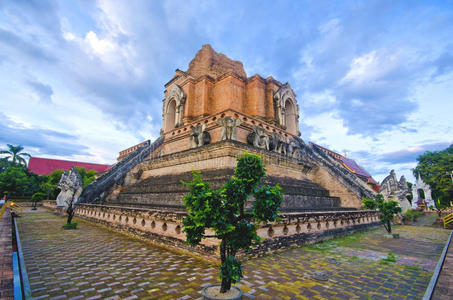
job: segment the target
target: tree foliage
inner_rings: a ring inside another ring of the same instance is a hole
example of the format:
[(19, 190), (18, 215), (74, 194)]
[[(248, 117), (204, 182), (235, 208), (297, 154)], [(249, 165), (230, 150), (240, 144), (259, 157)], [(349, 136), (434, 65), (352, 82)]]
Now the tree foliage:
[[(188, 216), (182, 221), (188, 244), (195, 245), (199, 244), (204, 238), (213, 237), (220, 239), (220, 254), (221, 258), (220, 277), (222, 279), (221, 292), (226, 292), (231, 288), (231, 284), (239, 281), (242, 276), (242, 269), (241, 262), (234, 257), (239, 250), (248, 250), (259, 243), (260, 239), (257, 233), (257, 225), (261, 222), (267, 223), (276, 220), (282, 200), (281, 188), (277, 186), (261, 185), (261, 180), (266, 174), (262, 159), (257, 155), (245, 153), (238, 158), (234, 174), (225, 185), (216, 190), (211, 189), (210, 185), (203, 180), (200, 172), (193, 172), (193, 182), (182, 182), (191, 189), (184, 197), (184, 203), (188, 211)], [(255, 199), (252, 209), (246, 211), (245, 206), (247, 200), (252, 194)], [(211, 235), (206, 233), (208, 228), (215, 233)]]
[(401, 213), (402, 210), (398, 202), (393, 200), (385, 200), (382, 194), (377, 194), (375, 199), (371, 199), (365, 196), (362, 200), (364, 208), (372, 210), (378, 209), (380, 213), (379, 214), (379, 218), (381, 222), (384, 226), (388, 233), (390, 234), (392, 233), (391, 222), (397, 213)]
[(37, 192), (32, 195), (31, 200), (33, 203), (33, 209), (36, 209), (37, 202), (41, 201), (45, 199), (46, 199), (46, 193), (42, 192)]
[(428, 184), (431, 188), (433, 200), (434, 198), (437, 204), (441, 208), (450, 206), (450, 203), (453, 199), (453, 180), (451, 176), (453, 169), (453, 145), (450, 145), (448, 148), (441, 151), (427, 152), (417, 158), (418, 163), (417, 167), (413, 170), (414, 176), (420, 176), (424, 182)]
[(27, 190), (31, 184), (30, 179), (22, 167), (14, 166), (8, 166), (0, 175), (0, 191), (2, 194), (19, 195), (19, 192)]
[[(95, 175), (98, 173), (94, 170), (91, 170), (93, 169), (87, 171), (84, 167), (76, 167), (77, 170), (80, 175), (81, 175), (82, 179), (82, 187), (84, 188), (94, 181), (95, 179)], [(61, 178), (61, 175), (60, 176)]]
[(27, 163), (24, 157), (26, 157), (31, 158), (30, 154), (21, 151), (25, 148), (24, 147), (20, 145), (16, 146), (10, 145), (12, 144), (7, 144), (8, 150), (0, 150), (0, 154), (5, 154), (7, 155), (6, 159), (10, 158), (13, 163), (16, 163), (22, 165), (27, 166)]
[[(4, 195), (29, 197), (37, 193), (44, 193), (48, 199), (55, 199), (60, 191), (58, 184), (64, 171), (58, 169), (52, 172), (49, 176), (43, 175), (38, 175), (29, 171), (22, 156), (30, 156), (26, 153), (21, 152), (24, 148), (21, 146), (13, 146), (8, 144), (9, 151), (4, 150), (0, 151), (0, 154), (5, 154), (9, 155), (8, 157), (0, 158), (0, 196)], [(87, 171), (84, 167), (76, 167), (82, 177), (83, 187), (84, 188), (94, 181), (97, 172), (93, 170)]]

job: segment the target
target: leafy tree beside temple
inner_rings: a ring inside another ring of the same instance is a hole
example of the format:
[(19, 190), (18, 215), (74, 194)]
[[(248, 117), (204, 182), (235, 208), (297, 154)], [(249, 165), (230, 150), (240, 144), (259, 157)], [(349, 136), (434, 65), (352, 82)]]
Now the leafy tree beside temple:
[[(278, 186), (260, 185), (261, 180), (266, 174), (262, 159), (256, 155), (245, 153), (238, 158), (234, 174), (222, 188), (215, 190), (211, 189), (209, 184), (203, 180), (200, 172), (193, 172), (193, 182), (185, 183), (190, 189), (189, 193), (184, 196), (184, 203), (189, 213), (183, 221), (184, 228), (188, 244), (195, 245), (200, 243), (202, 239), (212, 237), (220, 240), (220, 256), (221, 260), (220, 275), (222, 280), (220, 292), (225, 293), (231, 288), (231, 284), (238, 282), (242, 276), (241, 262), (234, 257), (241, 250), (247, 250), (260, 242), (257, 232), (257, 225), (261, 222), (267, 223), (276, 220), (282, 200), (281, 188)], [(252, 195), (256, 198), (251, 210), (245, 210), (246, 200)], [(206, 232), (207, 229), (212, 229), (214, 234), (209, 236)]]
[(450, 202), (453, 201), (453, 180), (452, 176), (453, 168), (453, 145), (450, 145), (449, 147), (441, 151), (427, 152), (417, 158), (418, 163), (417, 167), (413, 170), (414, 176), (420, 176), (424, 182), (431, 187), (432, 196), (435, 201), (435, 204), (441, 208), (450, 206)]
[(381, 222), (385, 228), (389, 235), (392, 233), (392, 222), (396, 214), (401, 213), (402, 210), (399, 203), (393, 200), (385, 200), (383, 194), (377, 194), (374, 200), (367, 197), (363, 197), (363, 205), (365, 209), (374, 210), (378, 209), (379, 213), (379, 218)]

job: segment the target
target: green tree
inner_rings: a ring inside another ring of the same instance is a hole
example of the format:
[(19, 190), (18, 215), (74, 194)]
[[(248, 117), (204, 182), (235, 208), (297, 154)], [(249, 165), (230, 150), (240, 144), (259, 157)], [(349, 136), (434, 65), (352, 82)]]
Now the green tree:
[(407, 182), (408, 186), (409, 189), (408, 194), (406, 198), (411, 202), (409, 203), (412, 203), (413, 197), (412, 192), (412, 188), (413, 184), (411, 182)]
[(3, 157), (5, 158), (0, 158), (0, 173), (3, 173), (6, 169), (12, 165), (13, 165), (9, 160), (8, 162), (8, 157)]
[(48, 181), (47, 182), (54, 185), (58, 185), (59, 182), (64, 171), (65, 170), (60, 169), (56, 169), (56, 170), (50, 173), (48, 177)]
[(84, 188), (94, 181), (95, 179), (95, 175), (98, 173), (94, 170), (91, 170), (93, 169), (87, 171), (84, 167), (76, 167), (76, 168), (78, 172), (81, 176), (83, 185), (81, 186)]
[(48, 177), (48, 179), (41, 187), (41, 191), (47, 193), (48, 197), (48, 199), (56, 199), (60, 191), (58, 184), (64, 171), (61, 169), (56, 169), (56, 170), (50, 173)]
[[(257, 234), (257, 225), (261, 222), (267, 223), (276, 220), (282, 200), (281, 188), (278, 186), (260, 185), (261, 180), (266, 174), (262, 159), (257, 155), (245, 153), (237, 159), (237, 164), (234, 174), (223, 187), (216, 190), (211, 189), (209, 184), (203, 180), (200, 172), (193, 172), (193, 181), (188, 183), (182, 182), (191, 189), (183, 198), (188, 214), (183, 221), (184, 230), (188, 244), (197, 245), (205, 238), (212, 237), (220, 239), (220, 252), (221, 264), (220, 268), (221, 288), (221, 293), (225, 293), (231, 288), (231, 284), (239, 281), (242, 276), (241, 262), (234, 257), (240, 249), (247, 250), (259, 243), (260, 239)], [(252, 209), (247, 211), (244, 207), (247, 199), (252, 195), (255, 199)], [(215, 234), (207, 236), (205, 229), (212, 229)]]
[(55, 193), (56, 190), (58, 190), (58, 186), (52, 184), (47, 181), (42, 184), (41, 183), (41, 187), (40, 191), (45, 194), (48, 200), (52, 198), (53, 199), (55, 199), (56, 198)]
[(46, 194), (42, 192), (37, 192), (33, 194), (31, 200), (33, 203), (33, 210), (37, 210), (36, 209), (37, 202), (44, 200), (46, 198)]
[(453, 170), (453, 145), (450, 145), (449, 147), (441, 151), (427, 152), (417, 158), (418, 163), (417, 167), (413, 170), (414, 176), (420, 176), (424, 182), (431, 186), (432, 196), (436, 201), (436, 206), (443, 208), (450, 206), (450, 203), (453, 199), (453, 180), (450, 175)]
[(29, 179), (29, 184), (27, 188), (24, 192), (24, 195), (32, 195), (37, 192), (41, 190), (41, 186), (48, 180), (48, 176), (44, 175), (38, 175), (31, 172), (30, 173), (28, 169), (25, 169), (25, 172)]
[(19, 164), (22, 165), (27, 166), (27, 163), (24, 157), (26, 157), (30, 158), (32, 156), (29, 154), (21, 151), (25, 148), (20, 145), (16, 146), (10, 145), (12, 144), (7, 144), (8, 150), (0, 150), (0, 154), (4, 154), (8, 155), (7, 158), (11, 158), (11, 162)]
[(47, 181), (47, 176), (43, 175), (38, 175), (30, 172), (27, 168), (22, 165), (15, 163), (4, 158), (5, 159), (0, 159), (0, 193), (5, 193), (13, 195), (22, 196), (30, 196), (36, 192), (40, 190), (41, 184)]
[(10, 166), (3, 171), (0, 175), (0, 194), (20, 195), (24, 195), (26, 190), (30, 187), (31, 181), (22, 167), (16, 166)]
[(392, 230), (391, 223), (394, 218), (396, 214), (401, 213), (401, 208), (398, 202), (393, 200), (385, 200), (382, 194), (377, 194), (375, 199), (371, 199), (365, 196), (362, 200), (364, 208), (372, 210), (379, 209), (379, 218), (381, 222), (384, 226), (388, 233), (391, 234)]

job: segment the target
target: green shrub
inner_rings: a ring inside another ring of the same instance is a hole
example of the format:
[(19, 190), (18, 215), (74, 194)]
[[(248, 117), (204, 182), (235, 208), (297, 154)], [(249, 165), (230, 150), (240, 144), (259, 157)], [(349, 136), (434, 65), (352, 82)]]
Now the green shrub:
[(362, 198), (363, 208), (371, 210), (379, 210), (379, 218), (381, 222), (384, 226), (388, 233), (390, 234), (392, 233), (391, 222), (396, 214), (401, 213), (401, 208), (398, 202), (390, 199), (385, 201), (383, 194), (377, 194), (374, 200), (367, 197)]
[(38, 202), (47, 198), (45, 197), (47, 196), (44, 192), (37, 192), (33, 194), (31, 200), (33, 202)]
[(63, 225), (62, 226), (63, 229), (76, 229), (78, 224), (77, 222), (72, 222), (68, 224), (69, 223), (67, 223)]
[(417, 210), (408, 210), (404, 215), (405, 218), (410, 221), (416, 221), (418, 217), (422, 215), (422, 212)]
[(380, 264), (384, 264), (386, 265), (390, 262), (395, 262), (397, 261), (395, 256), (392, 252), (388, 252), (388, 254), (386, 258), (382, 259), (381, 258)]

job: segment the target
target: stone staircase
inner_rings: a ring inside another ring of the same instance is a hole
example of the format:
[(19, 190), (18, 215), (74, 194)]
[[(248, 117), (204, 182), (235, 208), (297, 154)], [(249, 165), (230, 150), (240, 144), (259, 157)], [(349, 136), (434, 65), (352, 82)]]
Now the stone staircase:
[[(116, 200), (108, 203), (120, 205), (157, 208), (167, 210), (184, 210), (182, 197), (190, 190), (180, 182), (193, 180), (191, 172), (174, 175), (167, 175), (147, 178), (136, 183), (120, 193)], [(263, 184), (278, 184), (283, 188), (284, 200), (281, 207), (281, 211), (322, 210), (340, 210), (340, 198), (329, 196), (329, 191), (317, 184), (306, 180), (298, 180), (290, 178), (272, 177), (267, 177), (263, 180)], [(217, 189), (227, 182), (228, 178), (233, 175), (233, 169), (219, 169), (217, 170), (206, 170), (202, 171), (203, 179), (210, 183), (211, 188)], [(246, 206), (251, 207), (252, 203), (250, 200)]]
[(106, 172), (84, 189), (81, 194), (76, 203), (90, 203), (103, 201), (110, 191), (113, 186), (122, 184), (125, 176), (133, 167), (142, 162), (145, 158), (162, 144), (164, 140), (164, 136), (161, 136), (149, 145), (145, 145), (137, 149), (125, 158), (113, 166)]
[(338, 180), (351, 191), (355, 194), (360, 198), (366, 197), (373, 198), (375, 197), (375, 192), (370, 189), (367, 184), (359, 179), (348, 170), (342, 165), (326, 154), (319, 149), (311, 145), (305, 144), (302, 139), (298, 138), (294, 138), (299, 144), (299, 146), (302, 151), (309, 159), (322, 166), (333, 176)]

